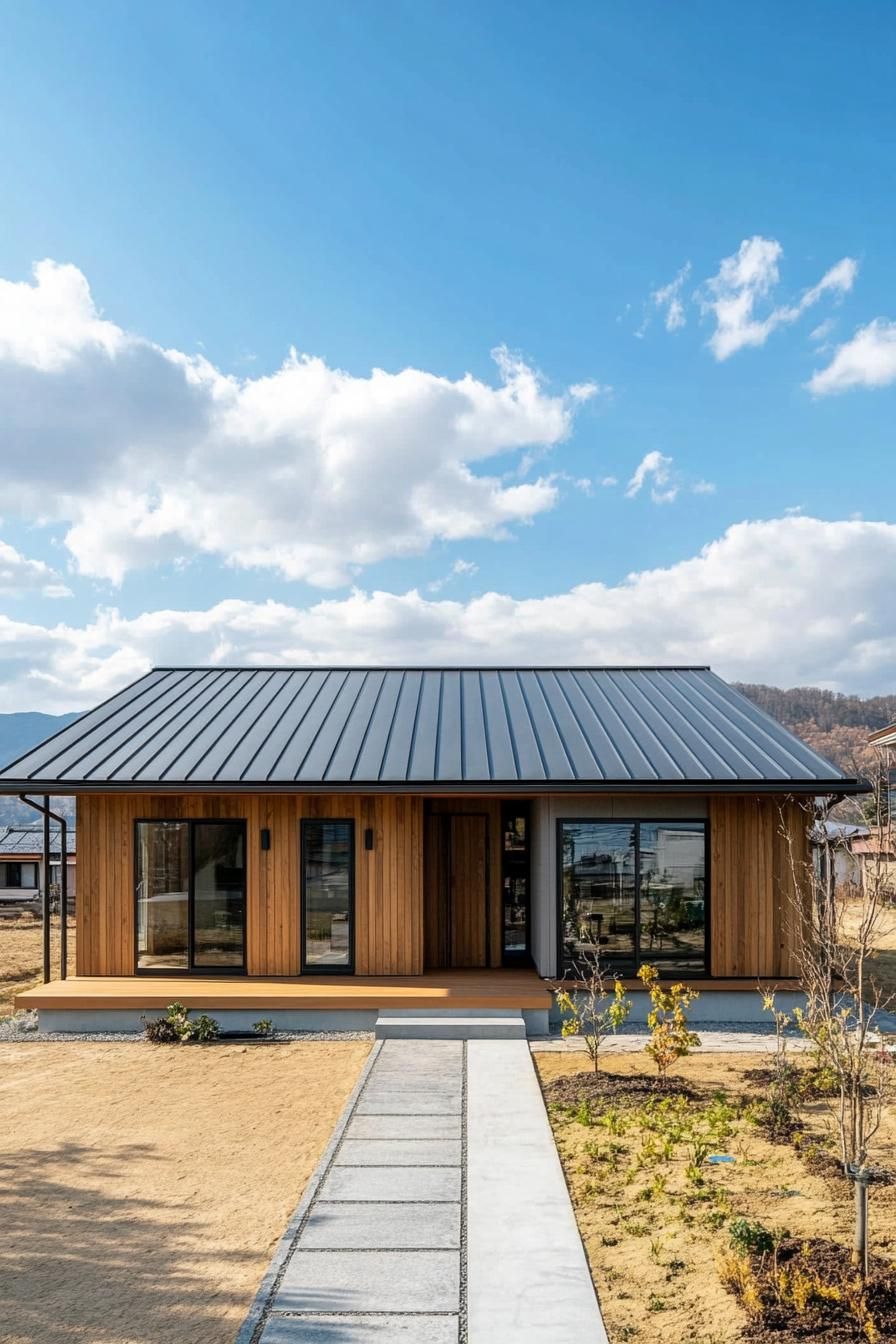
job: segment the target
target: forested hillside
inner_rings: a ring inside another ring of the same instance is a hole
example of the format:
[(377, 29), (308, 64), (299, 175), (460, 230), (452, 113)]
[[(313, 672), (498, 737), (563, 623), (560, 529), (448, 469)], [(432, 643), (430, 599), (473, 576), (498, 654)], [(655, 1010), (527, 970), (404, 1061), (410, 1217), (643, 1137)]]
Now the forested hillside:
[(761, 708), (793, 731), (818, 752), (851, 773), (866, 773), (873, 770), (874, 754), (867, 741), (869, 734), (896, 721), (896, 694), (865, 698), (833, 692), (814, 687), (802, 687), (785, 690), (758, 684), (737, 684), (737, 688)]

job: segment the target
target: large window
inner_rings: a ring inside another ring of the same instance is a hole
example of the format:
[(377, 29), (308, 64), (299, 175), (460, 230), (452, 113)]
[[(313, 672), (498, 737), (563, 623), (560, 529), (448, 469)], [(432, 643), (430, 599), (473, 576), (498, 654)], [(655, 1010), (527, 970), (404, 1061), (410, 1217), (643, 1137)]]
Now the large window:
[(706, 839), (704, 823), (679, 821), (623, 822), (571, 820), (559, 822), (558, 836), (560, 883), (560, 946), (561, 973), (580, 974), (589, 955), (597, 953), (609, 968), (631, 973), (645, 962), (657, 964), (663, 974), (706, 972)]
[(351, 972), (353, 968), (354, 872), (354, 823), (349, 820), (303, 820), (301, 828), (302, 850), (303, 962), (304, 970), (316, 972)]
[(216, 821), (143, 821), (136, 823), (137, 964), (139, 970), (242, 970), (245, 963), (245, 936), (246, 834), (244, 822)]

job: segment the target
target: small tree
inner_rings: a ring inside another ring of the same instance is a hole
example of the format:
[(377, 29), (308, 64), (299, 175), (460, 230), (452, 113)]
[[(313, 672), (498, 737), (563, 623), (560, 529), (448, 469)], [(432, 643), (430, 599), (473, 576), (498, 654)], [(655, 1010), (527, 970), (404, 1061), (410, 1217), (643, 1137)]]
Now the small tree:
[(663, 1086), (666, 1086), (668, 1069), (679, 1059), (688, 1055), (692, 1047), (700, 1044), (699, 1036), (689, 1030), (686, 1009), (700, 996), (698, 992), (681, 983), (676, 983), (665, 989), (659, 983), (658, 968), (645, 964), (640, 967), (638, 975), (650, 995), (651, 1007), (646, 1020), (652, 1034), (644, 1049), (656, 1065)]
[(631, 1010), (631, 1001), (626, 998), (624, 987), (619, 979), (614, 976), (611, 989), (608, 974), (601, 965), (599, 954), (584, 954), (576, 967), (579, 982), (576, 989), (562, 982), (554, 987), (556, 1004), (563, 1015), (562, 1037), (582, 1036), (595, 1073), (599, 1071), (599, 1052), (607, 1036), (615, 1032), (623, 1025)]
[(831, 841), (825, 824), (831, 806), (823, 807), (807, 827), (816, 847), (809, 859), (796, 851), (793, 828), (782, 816), (782, 833), (789, 848), (792, 876), (791, 929), (805, 1006), (794, 1011), (797, 1024), (814, 1046), (820, 1064), (831, 1072), (837, 1090), (832, 1103), (844, 1173), (855, 1183), (855, 1220), (854, 1259), (863, 1277), (867, 1272), (867, 1186), (873, 1178), (871, 1152), (892, 1087), (890, 1056), (882, 1047), (874, 1025), (878, 1014), (891, 1004), (874, 977), (873, 961), (880, 944), (881, 917), (888, 895), (887, 850), (892, 848), (892, 824), (888, 802), (889, 761), (882, 755), (873, 782), (878, 849), (866, 864), (859, 896), (848, 904), (835, 898)]

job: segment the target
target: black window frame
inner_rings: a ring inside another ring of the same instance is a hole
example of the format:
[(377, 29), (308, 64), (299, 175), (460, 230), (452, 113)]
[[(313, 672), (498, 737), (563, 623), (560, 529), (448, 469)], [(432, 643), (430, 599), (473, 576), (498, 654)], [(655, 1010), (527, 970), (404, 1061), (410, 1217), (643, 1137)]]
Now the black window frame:
[(610, 971), (617, 971), (620, 978), (636, 977), (640, 965), (655, 964), (662, 980), (669, 979), (663, 972), (663, 965), (675, 966), (674, 958), (659, 953), (647, 958), (641, 956), (640, 944), (641, 936), (641, 826), (675, 825), (680, 826), (702, 826), (704, 839), (704, 877), (703, 970), (691, 972), (677, 971), (674, 978), (679, 979), (688, 974), (703, 979), (713, 978), (711, 962), (712, 953), (711, 922), (712, 907), (710, 817), (617, 817), (567, 816), (557, 818), (555, 831), (556, 939), (557, 976), (562, 978), (566, 974), (563, 941), (563, 825), (605, 825), (630, 826), (634, 828), (635, 880), (634, 926), (635, 934), (632, 970), (607, 958), (600, 959)]
[[(32, 860), (25, 860), (7, 859), (2, 861), (4, 872), (4, 888), (10, 890), (28, 890), (40, 886), (38, 864)], [(22, 870), (27, 865), (33, 872), (34, 881), (26, 883), (23, 879)], [(11, 869), (18, 869), (18, 882), (9, 881), (9, 870)]]
[[(246, 975), (249, 915), (248, 886), (249, 858), (247, 824), (246, 818), (137, 817), (133, 825), (134, 954), (135, 974), (149, 976), (180, 976), (193, 978)], [(138, 826), (153, 825), (186, 825), (188, 829), (188, 910), (187, 947), (188, 965), (184, 967), (140, 967), (138, 896), (138, 867), (139, 859)], [(195, 888), (195, 852), (194, 835), (195, 827), (208, 825), (241, 826), (243, 833), (244, 865), (243, 870), (243, 923), (242, 960), (239, 966), (230, 964), (217, 967), (205, 965), (194, 966), (195, 921), (194, 916)]]
[[(300, 909), (299, 930), (301, 975), (351, 976), (355, 974), (356, 907), (356, 826), (354, 817), (301, 818), (300, 826), (299, 866), (300, 870)], [(307, 879), (305, 859), (306, 849), (306, 838), (309, 828), (324, 825), (346, 825), (349, 829), (349, 952), (347, 965), (333, 964), (308, 963), (306, 956), (306, 893)]]

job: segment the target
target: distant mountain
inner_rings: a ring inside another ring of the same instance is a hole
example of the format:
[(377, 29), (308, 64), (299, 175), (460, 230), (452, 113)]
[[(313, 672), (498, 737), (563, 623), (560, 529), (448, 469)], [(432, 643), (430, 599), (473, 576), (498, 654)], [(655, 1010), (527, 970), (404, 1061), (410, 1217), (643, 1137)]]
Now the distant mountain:
[[(40, 742), (61, 729), (77, 717), (75, 713), (53, 715), (35, 712), (0, 713), (0, 768), (5, 767)], [(40, 824), (40, 817), (34, 810), (14, 797), (0, 796), (0, 824)], [(55, 810), (60, 811), (69, 818), (74, 818), (74, 799), (56, 799), (53, 805)]]
[(737, 688), (762, 709), (798, 735), (812, 748), (851, 774), (865, 774), (874, 771), (875, 753), (868, 745), (869, 734), (896, 721), (896, 694), (865, 698), (833, 692), (814, 687), (801, 687), (784, 690), (760, 684), (735, 684)]

